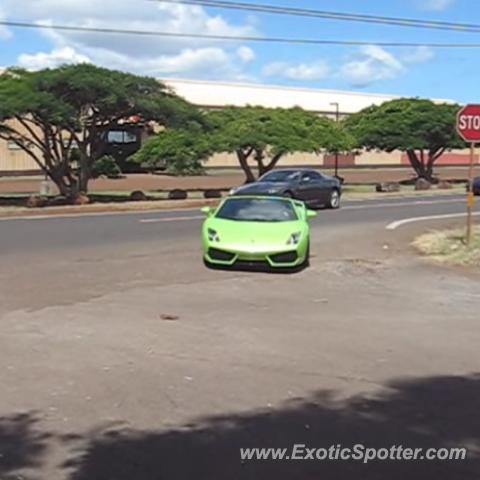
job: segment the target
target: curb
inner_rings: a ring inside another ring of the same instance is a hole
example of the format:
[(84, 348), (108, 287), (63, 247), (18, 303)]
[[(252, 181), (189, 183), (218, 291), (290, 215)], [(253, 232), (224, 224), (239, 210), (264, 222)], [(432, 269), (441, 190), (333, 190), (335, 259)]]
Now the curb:
[[(36, 208), (18, 207), (0, 207), (0, 219), (10, 219), (26, 217), (53, 217), (63, 215), (67, 215), (72, 216), (76, 215), (129, 213), (167, 210), (172, 211), (198, 208), (215, 205), (222, 199), (188, 199), (186, 200), (165, 200), (110, 203), (97, 203), (75, 206), (65, 206)], [(427, 197), (434, 197), (437, 195), (459, 195), (459, 191), (424, 191), (426, 192), (386, 193), (347, 194), (342, 197), (348, 201), (357, 202), (371, 200), (378, 200), (382, 198), (395, 199)]]
[(217, 204), (220, 199), (193, 199), (191, 200), (161, 200), (157, 201), (110, 203), (98, 204), (90, 204), (78, 206), (66, 206), (37, 208), (15, 207), (8, 211), (9, 207), (5, 207), (5, 212), (0, 207), (0, 218), (5, 219), (27, 217), (53, 217), (63, 215), (75, 215), (103, 213), (108, 214), (149, 211), (171, 210), (183, 210), (203, 207)]

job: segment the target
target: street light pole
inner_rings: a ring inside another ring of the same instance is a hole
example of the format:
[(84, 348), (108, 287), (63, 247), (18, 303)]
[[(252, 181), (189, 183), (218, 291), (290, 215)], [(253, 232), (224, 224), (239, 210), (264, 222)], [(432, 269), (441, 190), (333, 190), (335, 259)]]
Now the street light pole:
[[(338, 125), (339, 119), (339, 103), (337, 102), (333, 102), (329, 104), (332, 106), (335, 106), (335, 120)], [(338, 151), (336, 151), (335, 154), (335, 177), (338, 177), (338, 162), (339, 158)]]

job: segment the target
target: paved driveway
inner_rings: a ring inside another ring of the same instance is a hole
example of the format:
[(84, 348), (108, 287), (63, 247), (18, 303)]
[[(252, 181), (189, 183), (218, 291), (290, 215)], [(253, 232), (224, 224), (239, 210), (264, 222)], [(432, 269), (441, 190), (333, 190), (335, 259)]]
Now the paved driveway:
[[(393, 232), (385, 231), (386, 223), (409, 216), (460, 212), (464, 205), (453, 198), (433, 200), (353, 203), (338, 212), (322, 211), (312, 226), (312, 267), (294, 276), (205, 270), (198, 256), (198, 213), (135, 214), (0, 222), (0, 469), (0, 478), (99, 480), (228, 479), (471, 479), (479, 477), (480, 420), (479, 329), (480, 284), (477, 276), (430, 266), (412, 254), (407, 243), (423, 225), (412, 224)], [(288, 447), (300, 443), (313, 447), (365, 445), (422, 447), (469, 446), (471, 458), (462, 462), (356, 462), (286, 461), (240, 462), (240, 447)]]

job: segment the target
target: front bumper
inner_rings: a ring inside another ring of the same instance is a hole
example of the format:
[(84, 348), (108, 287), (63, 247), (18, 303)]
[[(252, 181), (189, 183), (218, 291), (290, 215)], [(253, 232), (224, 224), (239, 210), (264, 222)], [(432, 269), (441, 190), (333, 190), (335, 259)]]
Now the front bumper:
[(226, 245), (212, 243), (204, 246), (204, 258), (209, 264), (227, 267), (259, 267), (284, 268), (291, 268), (301, 265), (305, 260), (305, 253), (299, 245), (291, 246), (287, 245), (281, 246), (275, 249), (258, 247), (239, 247), (233, 248)]

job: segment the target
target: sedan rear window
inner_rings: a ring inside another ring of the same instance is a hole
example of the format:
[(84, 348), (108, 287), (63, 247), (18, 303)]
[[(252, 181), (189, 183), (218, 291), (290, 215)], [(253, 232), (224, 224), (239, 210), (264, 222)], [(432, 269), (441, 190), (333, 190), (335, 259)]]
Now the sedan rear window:
[(297, 214), (291, 202), (287, 200), (267, 198), (263, 199), (255, 198), (232, 198), (225, 201), (217, 213), (216, 218), (222, 219), (242, 221), (275, 222), (292, 221), (298, 220)]
[(294, 181), (299, 179), (301, 175), (301, 172), (296, 171), (282, 170), (271, 172), (262, 176), (258, 181), (263, 182), (272, 182), (276, 183), (281, 182), (289, 182)]

